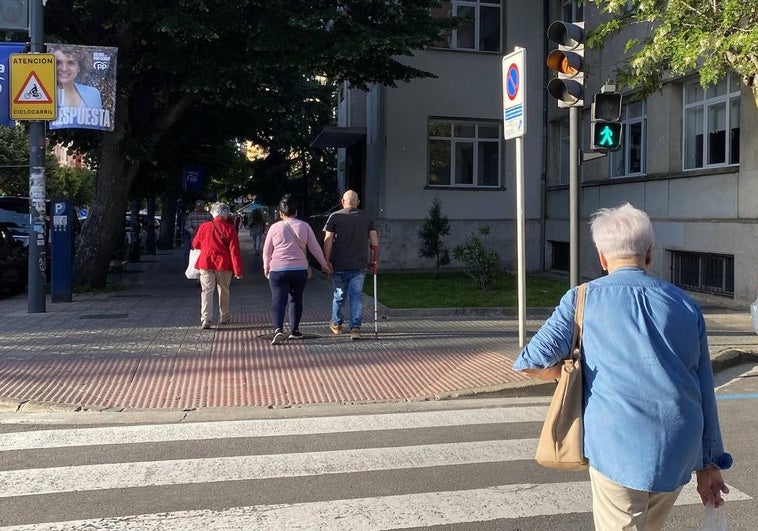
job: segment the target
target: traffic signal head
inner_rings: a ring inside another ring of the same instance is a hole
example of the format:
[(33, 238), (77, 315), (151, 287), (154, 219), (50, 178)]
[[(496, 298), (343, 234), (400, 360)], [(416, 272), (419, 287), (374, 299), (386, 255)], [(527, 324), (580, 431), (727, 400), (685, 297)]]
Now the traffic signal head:
[(557, 99), (559, 107), (583, 106), (584, 60), (584, 22), (578, 22), (574, 23), (561, 21), (555, 21), (548, 26), (547, 35), (549, 40), (558, 44), (558, 49), (552, 51), (548, 54), (546, 63), (549, 68), (557, 73), (557, 77), (549, 81), (547, 89), (550, 94)]
[(594, 95), (591, 112), (592, 116), (592, 120), (600, 120), (619, 121), (621, 117), (622, 95), (617, 92), (601, 92)]
[(617, 151), (621, 146), (621, 142), (623, 123), (616, 121), (593, 121), (591, 124), (591, 150), (600, 152)]
[(608, 91), (595, 94), (591, 108), (591, 143), (590, 147), (592, 151), (600, 152), (617, 151), (621, 146), (621, 141), (623, 126), (621, 122), (622, 94), (614, 91)]

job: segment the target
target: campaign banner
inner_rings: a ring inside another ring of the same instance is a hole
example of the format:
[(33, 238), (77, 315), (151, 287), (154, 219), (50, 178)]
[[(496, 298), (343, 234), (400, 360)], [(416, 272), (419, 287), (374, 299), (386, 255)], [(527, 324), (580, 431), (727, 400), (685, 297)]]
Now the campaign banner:
[(47, 45), (47, 51), (56, 57), (56, 92), (58, 111), (56, 120), (49, 122), (49, 129), (79, 128), (112, 131), (114, 127), (116, 87), (117, 48), (52, 43)]
[(197, 166), (184, 166), (183, 168), (182, 189), (190, 191), (202, 191), (204, 186), (204, 168)]
[(10, 96), (9, 76), (10, 68), (9, 59), (11, 54), (22, 53), (25, 49), (25, 43), (4, 42), (0, 44), (0, 125), (15, 126), (15, 121), (10, 118)]

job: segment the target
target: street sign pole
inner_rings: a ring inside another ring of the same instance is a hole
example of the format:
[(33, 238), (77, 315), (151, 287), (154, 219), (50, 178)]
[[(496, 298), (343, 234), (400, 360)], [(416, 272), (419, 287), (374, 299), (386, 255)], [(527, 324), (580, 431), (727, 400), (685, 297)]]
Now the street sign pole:
[[(45, 275), (46, 261), (45, 184), (44, 161), (44, 120), (33, 120), (29, 122), (30, 144), (30, 175), (29, 179), (30, 219), (28, 274), (28, 313), (42, 313), (46, 311)], [(35, 53), (41, 53), (45, 51), (44, 46), (43, 9), (42, 0), (30, 0), (30, 52)]]
[(519, 344), (521, 348), (525, 345), (526, 311), (526, 276), (525, 241), (524, 184), (524, 152), (523, 137), (526, 132), (526, 118), (525, 114), (526, 104), (526, 49), (519, 47), (515, 47), (513, 52), (505, 56), (502, 63), (503, 79), (504, 139), (516, 139), (516, 190), (517, 258), (517, 279), (519, 326)]

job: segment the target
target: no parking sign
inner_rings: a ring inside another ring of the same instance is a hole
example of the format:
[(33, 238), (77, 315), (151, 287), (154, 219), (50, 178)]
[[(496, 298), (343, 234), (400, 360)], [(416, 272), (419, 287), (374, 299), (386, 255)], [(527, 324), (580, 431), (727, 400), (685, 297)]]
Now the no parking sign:
[(504, 129), (504, 136), (506, 140), (524, 136), (526, 132), (525, 107), (525, 91), (526, 81), (525, 58), (526, 50), (518, 47), (514, 51), (504, 57), (502, 61), (503, 89)]

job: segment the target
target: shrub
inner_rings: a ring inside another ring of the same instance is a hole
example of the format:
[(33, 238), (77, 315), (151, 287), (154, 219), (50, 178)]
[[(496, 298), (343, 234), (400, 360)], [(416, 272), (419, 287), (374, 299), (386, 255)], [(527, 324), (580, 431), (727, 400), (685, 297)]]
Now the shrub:
[(474, 233), (470, 233), (470, 240), (456, 247), (453, 251), (454, 258), (463, 264), (464, 272), (475, 281), (479, 290), (486, 290), (489, 284), (493, 282), (500, 267), (500, 255), (493, 249), (488, 249), (486, 245), (486, 238), (490, 232), (489, 226), (480, 226), (478, 229), (479, 234)]

